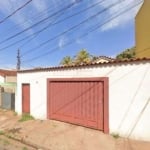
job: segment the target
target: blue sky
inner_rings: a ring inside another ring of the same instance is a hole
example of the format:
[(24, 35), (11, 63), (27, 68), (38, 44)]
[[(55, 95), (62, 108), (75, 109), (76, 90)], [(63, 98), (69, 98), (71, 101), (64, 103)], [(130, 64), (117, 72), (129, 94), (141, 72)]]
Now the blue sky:
[[(113, 57), (122, 51), (135, 45), (135, 35), (134, 18), (142, 3), (132, 9), (128, 10), (129, 8), (142, 1), (143, 0), (104, 0), (101, 2), (103, 0), (82, 0), (77, 2), (77, 0), (34, 0), (24, 8), (0, 25), (0, 67), (8, 69), (15, 68), (16, 66), (16, 61), (17, 49), (20, 49), (21, 53), (22, 68), (42, 67), (51, 66), (57, 66), (60, 62), (63, 57), (68, 55), (73, 57), (79, 50), (83, 49), (87, 49), (89, 53), (97, 56), (102, 55)], [(29, 0), (0, 0), (0, 21), (26, 2)], [(3, 41), (12, 36), (24, 30), (43, 19), (47, 17), (49, 17), (49, 19), (35, 27), (28, 30), (22, 34), (10, 40), (3, 42)], [(57, 22), (80, 11), (82, 11), (82, 13), (52, 26), (49, 25)], [(60, 13), (51, 17), (48, 16), (66, 7), (71, 4), (75, 4), (73, 6)], [(35, 36), (36, 32), (42, 29), (47, 26), (49, 26), (49, 28), (39, 34)], [(8, 46), (26, 37), (28, 37), (27, 39), (5, 49)], [(111, 19), (119, 14), (124, 11), (127, 12), (112, 20)], [(85, 22), (75, 28), (74, 28), (68, 32), (69, 29), (81, 23), (81, 22)], [(48, 43), (40, 47), (38, 46), (41, 44), (49, 39)], [(92, 32), (88, 32), (92, 29), (98, 25), (98, 28)], [(71, 44), (66, 46), (66, 44), (71, 42)], [(90, 8), (85, 11), (81, 10), (87, 9), (85, 8)]]

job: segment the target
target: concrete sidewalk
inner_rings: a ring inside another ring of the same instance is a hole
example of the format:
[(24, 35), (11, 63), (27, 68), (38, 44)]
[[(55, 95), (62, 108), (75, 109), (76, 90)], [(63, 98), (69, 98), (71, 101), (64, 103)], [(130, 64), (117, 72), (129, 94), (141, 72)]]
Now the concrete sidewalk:
[(36, 120), (32, 120), (24, 122), (18, 122), (19, 118), (19, 117), (14, 114), (13, 112), (9, 111), (0, 110), (0, 131), (4, 131), (9, 137), (13, 138), (35, 147), (38, 149), (49, 150), (150, 150), (150, 143), (147, 142), (135, 141), (127, 139), (121, 138), (116, 139), (110, 135), (106, 135), (99, 131), (86, 128), (69, 124), (56, 121), (46, 120), (48, 121)]

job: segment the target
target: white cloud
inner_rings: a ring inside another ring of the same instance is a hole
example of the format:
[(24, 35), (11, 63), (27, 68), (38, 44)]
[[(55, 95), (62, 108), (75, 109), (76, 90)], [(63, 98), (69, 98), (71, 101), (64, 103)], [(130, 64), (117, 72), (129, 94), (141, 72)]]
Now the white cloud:
[[(103, 20), (109, 20), (109, 19), (125, 10), (126, 10), (130, 7), (134, 6), (139, 2), (144, 1), (142, 0), (119, 0), (121, 1), (115, 0), (108, 0), (106, 1), (102, 3), (101, 2), (100, 8), (107, 8), (113, 4), (120, 2), (119, 3), (121, 4), (118, 4), (112, 7), (106, 12), (105, 12), (103, 16)], [(142, 3), (141, 4), (136, 7), (135, 7), (129, 11), (129, 10), (125, 13), (114, 19), (108, 23), (104, 25), (101, 29), (101, 31), (104, 31), (109, 30), (115, 28), (119, 26), (123, 26), (130, 22), (132, 20), (133, 20), (136, 14), (140, 7), (141, 7)], [(99, 0), (95, 0), (94, 4), (96, 1), (98, 2)], [(102, 19), (101, 17), (100, 19)]]
[(63, 37), (60, 37), (58, 44), (59, 48), (61, 48), (67, 43), (68, 39), (66, 36), (61, 36)]
[[(50, 9), (54, 11), (56, 9), (57, 9), (62, 6), (62, 2), (64, 4), (72, 3), (70, 2), (75, 2), (75, 0), (62, 0), (54, 0), (48, 1), (50, 0), (33, 0), (31, 3), (12, 17), (10, 19), (17, 24), (20, 24), (20, 27), (24, 29), (25, 28), (29, 27), (34, 22), (35, 24), (35, 20), (31, 19), (31, 15), (32, 17), (33, 15), (44, 11), (44, 15), (48, 16), (48, 12), (44, 10), (46, 10), (46, 9), (50, 10)], [(120, 11), (127, 9), (131, 4), (131, 6), (142, 0), (139, 0), (115, 0), (108, 0), (106, 1), (105, 1), (99, 5), (98, 5), (100, 9), (102, 8), (106, 8), (112, 4), (113, 4), (119, 1), (120, 4), (116, 5), (116, 6), (111, 8), (106, 12), (105, 12), (103, 17), (104, 18), (100, 17), (101, 20), (107, 19), (113, 16), (117, 13), (122, 12)], [(129, 11), (120, 17), (118, 17), (105, 25), (101, 29), (102, 31), (107, 30), (120, 26), (127, 24), (130, 20), (134, 18), (136, 13), (140, 6), (137, 7)], [(6, 16), (22, 5), (29, 0), (24, 1), (18, 0), (0, 0), (0, 12)], [(94, 0), (91, 2), (87, 4), (91, 5), (93, 3), (99, 2), (101, 0)], [(27, 20), (29, 21), (27, 23), (26, 19)], [(88, 12), (89, 14), (91, 13), (89, 12)], [(26, 22), (24, 23), (25, 20)]]
[(42, 0), (43, 1), (39, 0), (33, 0), (32, 2), (32, 6), (39, 12), (45, 10), (43, 9), (47, 8), (47, 6), (46, 1)]
[(81, 39), (79, 37), (78, 39), (77, 37), (76, 42), (77, 44), (81, 44), (85, 42)]
[[(62, 7), (62, 3), (63, 5), (67, 5), (70, 3), (75, 2), (75, 0), (63, 0), (63, 3), (62, 0), (34, 0), (30, 3), (24, 8), (10, 18), (8, 19), (14, 22), (15, 24), (19, 24), (22, 29), (24, 29), (28, 27), (37, 22), (43, 18), (48, 16), (50, 12), (52, 12), (51, 13), (56, 11)], [(23, 0), (25, 1), (19, 0), (0, 0), (0, 11), (3, 15), (3, 18), (0, 18), (0, 20), (1, 20), (10, 14), (15, 10), (27, 2), (29, 0)], [(32, 33), (34, 29), (33, 29), (28, 32), (28, 33)], [(34, 19), (31, 17), (38, 15), (39, 14), (36, 18), (34, 17)]]
[[(32, 22), (32, 20), (30, 20), (31, 16), (33, 16), (33, 12), (34, 10), (34, 14), (39, 13), (46, 9), (47, 9), (46, 0), (44, 1), (45, 0), (40, 1), (42, 0), (33, 0), (33, 1), (17, 13), (10, 18), (8, 18), (16, 24), (19, 24), (22, 29), (26, 28), (30, 26)], [(14, 0), (1, 0), (0, 3), (0, 11), (3, 15), (4, 16), (1, 20), (10, 14), (15, 10), (27, 2), (29, 0), (24, 1)], [(31, 30), (28, 32), (32, 32)]]

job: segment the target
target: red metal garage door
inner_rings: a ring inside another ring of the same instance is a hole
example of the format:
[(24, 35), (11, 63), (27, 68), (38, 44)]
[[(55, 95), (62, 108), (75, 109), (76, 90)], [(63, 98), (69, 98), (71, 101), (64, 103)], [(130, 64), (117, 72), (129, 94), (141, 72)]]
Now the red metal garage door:
[(107, 132), (108, 132), (108, 105), (107, 86), (106, 88), (107, 82), (107, 78), (95, 78), (93, 79), (89, 78), (87, 79), (52, 79), (54, 80), (49, 79), (48, 82), (48, 118), (51, 119), (67, 122), (84, 126), (101, 130)]

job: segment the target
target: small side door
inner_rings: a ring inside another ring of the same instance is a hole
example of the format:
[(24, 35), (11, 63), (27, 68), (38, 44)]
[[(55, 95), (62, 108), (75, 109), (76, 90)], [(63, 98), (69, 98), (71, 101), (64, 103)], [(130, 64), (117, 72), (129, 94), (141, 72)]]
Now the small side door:
[(25, 113), (30, 113), (30, 84), (22, 84), (22, 112)]

